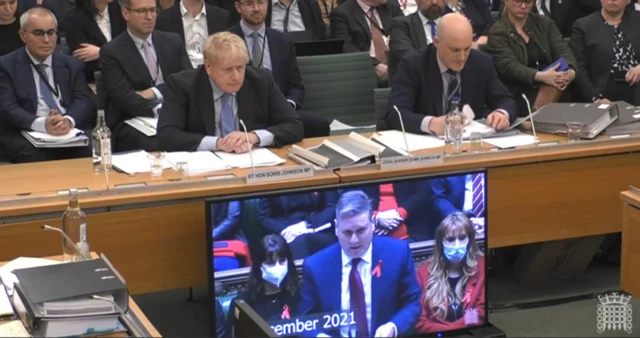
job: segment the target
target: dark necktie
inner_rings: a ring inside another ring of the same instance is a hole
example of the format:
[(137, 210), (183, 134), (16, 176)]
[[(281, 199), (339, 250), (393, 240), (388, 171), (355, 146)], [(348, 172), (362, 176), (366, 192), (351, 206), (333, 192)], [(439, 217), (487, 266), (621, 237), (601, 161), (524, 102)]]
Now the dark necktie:
[(447, 91), (447, 99), (446, 104), (447, 102), (447, 107), (446, 112), (449, 112), (451, 108), (451, 103), (453, 98), (457, 96), (458, 102), (460, 98), (459, 92), (460, 88), (458, 78), (458, 72), (448, 69), (446, 72), (449, 77), (449, 83)]
[(473, 217), (482, 217), (484, 210), (484, 194), (483, 179), (483, 174), (476, 174), (472, 176), (473, 181), (472, 182), (472, 196), (473, 200), (472, 207), (472, 213)]
[(48, 84), (50, 83), (46, 70), (48, 65), (41, 63), (36, 66), (38, 68), (40, 76), (39, 77), (40, 81), (39, 82), (40, 91), (44, 101), (49, 107), (51, 109), (57, 110), (61, 114), (63, 114), (58, 103), (54, 97), (52, 92), (50, 89)]
[(540, 0), (541, 2), (541, 7), (542, 11), (545, 16), (550, 16), (550, 12), (548, 6), (547, 8), (546, 1), (544, 0)]
[(363, 283), (360, 275), (358, 271), (358, 266), (362, 259), (360, 258), (354, 258), (351, 262), (352, 265), (349, 277), (350, 306), (354, 314), (356, 326), (356, 337), (369, 337), (369, 333), (366, 309), (365, 295)]
[(263, 55), (261, 43), (259, 39), (260, 37), (259, 32), (255, 31), (250, 34), (253, 38), (252, 47), (252, 65), (255, 67), (262, 67)]

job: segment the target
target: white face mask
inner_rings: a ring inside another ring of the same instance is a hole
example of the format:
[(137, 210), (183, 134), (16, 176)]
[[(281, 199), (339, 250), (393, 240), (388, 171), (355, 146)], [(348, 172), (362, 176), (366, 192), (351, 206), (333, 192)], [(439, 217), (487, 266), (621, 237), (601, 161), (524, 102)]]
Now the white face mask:
[(278, 262), (274, 264), (276, 265), (270, 266), (266, 266), (264, 263), (261, 267), (263, 279), (268, 282), (280, 288), (280, 285), (286, 276), (288, 272), (288, 261), (285, 260), (284, 262)]

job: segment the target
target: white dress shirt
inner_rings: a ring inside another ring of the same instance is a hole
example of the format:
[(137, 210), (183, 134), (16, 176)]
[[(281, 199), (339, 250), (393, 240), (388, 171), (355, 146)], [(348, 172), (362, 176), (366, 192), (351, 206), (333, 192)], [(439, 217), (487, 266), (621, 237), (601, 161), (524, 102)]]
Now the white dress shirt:
[(463, 209), (462, 211), (467, 214), (470, 214), (473, 210), (473, 176), (471, 175), (466, 175), (465, 180), (465, 189), (464, 200)]
[(106, 7), (104, 11), (101, 13), (96, 15), (94, 19), (95, 19), (98, 26), (102, 33), (106, 39), (107, 42), (111, 41), (112, 37), (111, 31), (110, 18), (108, 7)]
[(188, 12), (183, 2), (180, 2), (180, 10), (181, 12), (187, 53), (191, 61), (193, 67), (195, 68), (204, 63), (202, 46), (204, 42), (209, 35), (208, 30), (206, 7), (203, 2), (202, 8), (199, 13), (194, 17)]
[(551, 0), (536, 0), (536, 7), (540, 15), (545, 15), (544, 11), (542, 9), (542, 5), (543, 1), (548, 11), (551, 12)]
[(433, 43), (433, 38), (431, 27), (428, 22), (432, 21), (436, 23), (436, 27), (440, 20), (440, 18), (433, 20), (428, 19), (424, 16), (423, 16), (421, 12), (418, 12), (419, 17), (423, 25), (427, 41), (427, 45)]
[[(287, 21), (287, 26), (288, 32), (306, 31), (306, 30), (299, 8), (298, 4), (298, 0), (290, 0), (289, 15)], [(278, 0), (273, 0), (271, 26), (271, 28), (279, 31), (284, 33), (284, 22), (286, 17), (287, 7)]]
[(636, 11), (640, 11), (640, 3), (636, 3), (635, 5), (634, 3), (635, 9)]
[[(371, 23), (369, 17), (370, 13), (369, 12), (371, 7), (360, 0), (356, 0), (364, 12), (366, 14), (364, 15), (368, 26), (372, 29), (377, 29)], [(370, 44), (370, 48), (369, 52), (371, 57), (375, 58), (376, 56), (373, 40), (371, 40)], [(374, 15), (379, 27), (382, 28), (382, 24), (378, 11), (376, 11), (378, 10), (374, 11)], [(386, 46), (388, 46), (388, 37), (383, 36), (383, 38)]]
[[(42, 95), (40, 85), (40, 76), (33, 65), (32, 67), (31, 67), (37, 95), (37, 108), (36, 115), (37, 117), (31, 125), (31, 129), (35, 131), (47, 133), (46, 126), (46, 119), (49, 115), (51, 109), (46, 103)], [(50, 85), (58, 90), (59, 97), (56, 97), (55, 93), (51, 92), (58, 105), (60, 110), (57, 112), (63, 115), (67, 112), (61, 104), (61, 92), (55, 81), (52, 68), (52, 57), (50, 54), (42, 63), (46, 65), (45, 70)], [(37, 65), (41, 63), (34, 58), (27, 48), (27, 54), (33, 63), (33, 64)], [(72, 127), (75, 127), (75, 122), (73, 118), (69, 116), (65, 116), (71, 123)]]
[[(137, 48), (143, 60), (146, 65), (148, 63), (143, 47), (143, 43), (147, 42), (150, 44), (150, 48), (151, 52), (156, 59), (156, 63), (158, 68), (158, 77), (162, 72), (154, 45), (152, 39), (152, 34), (149, 35), (146, 40), (142, 40), (135, 36), (127, 29), (127, 33), (129, 34)], [(156, 118), (158, 117), (163, 101), (163, 97), (161, 92), (155, 87), (151, 87), (151, 89), (154, 93), (157, 99), (156, 100), (157, 105), (153, 109)]]
[(404, 15), (406, 16), (416, 12), (418, 8), (416, 0), (398, 0)]
[[(358, 269), (363, 285), (365, 296), (367, 323), (371, 337), (376, 331), (372, 331), (378, 328), (371, 328), (372, 312), (372, 290), (371, 286), (372, 256), (372, 243), (361, 257), (362, 260), (359, 264)], [(351, 312), (350, 296), (349, 281), (352, 264), (351, 263), (351, 259), (346, 255), (344, 251), (341, 251), (342, 260), (341, 289), (341, 310), (346, 313)], [(342, 327), (340, 331), (342, 337), (356, 337), (356, 325), (352, 325), (351, 327)], [(349, 330), (351, 330), (351, 334), (349, 334)]]

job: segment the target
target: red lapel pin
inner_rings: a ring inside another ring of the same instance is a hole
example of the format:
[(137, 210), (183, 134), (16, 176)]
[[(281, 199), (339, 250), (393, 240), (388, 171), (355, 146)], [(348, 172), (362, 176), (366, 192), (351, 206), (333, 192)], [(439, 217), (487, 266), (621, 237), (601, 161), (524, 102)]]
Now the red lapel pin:
[(290, 319), (290, 316), (289, 309), (288, 305), (284, 305), (283, 310), (281, 317), (281, 319)]
[(371, 275), (373, 276), (375, 275), (378, 279), (381, 275), (381, 270), (382, 260), (379, 260), (376, 266), (372, 271)]

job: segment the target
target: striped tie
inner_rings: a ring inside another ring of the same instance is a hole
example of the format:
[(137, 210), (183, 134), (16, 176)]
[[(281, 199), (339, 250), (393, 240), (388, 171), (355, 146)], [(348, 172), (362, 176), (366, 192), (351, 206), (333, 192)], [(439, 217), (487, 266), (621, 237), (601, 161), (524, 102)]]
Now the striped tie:
[(485, 207), (484, 206), (484, 185), (483, 174), (476, 174), (471, 178), (473, 178), (472, 185), (472, 194), (473, 198), (472, 207), (472, 213), (473, 217), (480, 218), (478, 217), (483, 217)]

